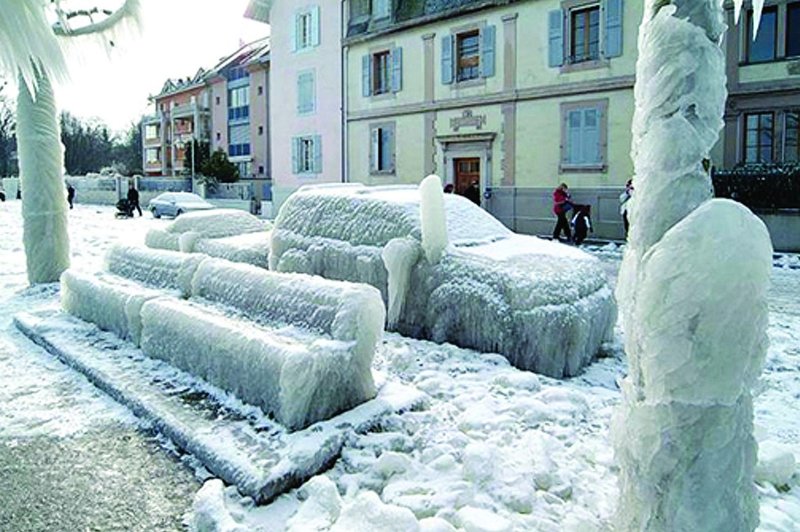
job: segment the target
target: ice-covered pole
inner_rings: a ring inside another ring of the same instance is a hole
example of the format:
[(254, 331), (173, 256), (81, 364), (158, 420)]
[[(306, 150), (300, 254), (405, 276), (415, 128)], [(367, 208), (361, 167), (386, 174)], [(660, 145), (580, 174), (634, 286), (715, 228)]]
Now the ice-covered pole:
[(53, 90), (50, 80), (42, 70), (38, 70), (35, 75), (37, 91), (34, 96), (20, 75), (17, 109), (17, 137), (22, 195), (23, 229), (28, 279), (31, 284), (57, 282), (60, 276), (70, 265), (67, 220), (68, 209), (62, 173), (63, 154)]
[(752, 480), (757, 447), (752, 435), (752, 385), (759, 374), (767, 346), (766, 332), (767, 318), (766, 293), (771, 266), (771, 243), (765, 226), (743, 206), (729, 200), (713, 200), (711, 181), (704, 167), (721, 129), (726, 96), (725, 59), (719, 43), (725, 30), (721, 0), (646, 0), (644, 19), (640, 28), (632, 150), (635, 172), (636, 201), (631, 211), (631, 232), (620, 273), (617, 294), (622, 311), (629, 372), (623, 384), (623, 401), (612, 421), (612, 438), (620, 470), (620, 503), (616, 522), (618, 530), (710, 530), (753, 531), (758, 523), (758, 505)]
[(441, 179), (436, 175), (429, 175), (419, 184), (422, 240), (422, 247), (428, 261), (432, 264), (438, 263), (442, 256), (448, 244), (448, 239), (446, 223), (446, 214), (444, 204), (444, 196)]

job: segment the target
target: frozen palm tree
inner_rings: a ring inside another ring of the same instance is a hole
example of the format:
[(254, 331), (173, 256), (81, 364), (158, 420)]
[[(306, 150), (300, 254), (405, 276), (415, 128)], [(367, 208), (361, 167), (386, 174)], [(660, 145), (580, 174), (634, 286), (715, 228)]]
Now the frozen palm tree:
[[(720, 46), (724, 30), (722, 0), (646, 0), (644, 19), (640, 28), (632, 151), (635, 167), (636, 203), (633, 207), (630, 239), (621, 268), (618, 292), (625, 330), (629, 372), (623, 384), (623, 401), (612, 421), (612, 437), (620, 469), (620, 500), (617, 529), (658, 531), (689, 530), (750, 531), (758, 525), (758, 504), (753, 485), (756, 445), (752, 435), (752, 386), (760, 373), (767, 346), (766, 293), (771, 266), (771, 243), (765, 226), (744, 207), (732, 201), (712, 199), (712, 187), (705, 165), (720, 132), (726, 96), (724, 56)], [(763, 3), (755, 0), (756, 21)], [(736, 0), (737, 19), (742, 0)]]
[[(28, 278), (32, 284), (57, 281), (60, 275), (69, 265), (69, 243), (67, 229), (67, 207), (62, 177), (63, 157), (52, 80), (65, 80), (67, 73), (63, 51), (70, 41), (91, 38), (113, 47), (113, 34), (137, 22), (138, 0), (127, 0), (116, 9), (91, 8), (76, 10), (65, 9), (66, 0), (1, 0), (0, 8), (0, 69), (19, 78), (19, 93), (17, 113), (17, 135), (23, 203), (24, 237)], [(48, 14), (53, 17), (55, 24), (49, 23)]]

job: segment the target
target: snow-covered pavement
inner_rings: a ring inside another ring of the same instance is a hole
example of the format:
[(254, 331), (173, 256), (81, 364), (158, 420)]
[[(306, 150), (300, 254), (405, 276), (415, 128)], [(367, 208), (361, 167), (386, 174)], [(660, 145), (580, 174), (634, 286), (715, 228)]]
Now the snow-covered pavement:
[[(516, 370), (501, 357), (387, 334), (376, 356), (376, 366), (397, 381), (413, 384), (430, 396), (427, 409), (390, 417), (377, 432), (351, 438), (340, 460), (328, 472), (266, 507), (258, 507), (210, 480), (195, 497), (195, 523), (213, 522), (227, 530), (453, 530), (609, 530), (616, 503), (616, 473), (607, 431), (611, 413), (619, 398), (615, 380), (625, 371), (619, 335), (603, 357), (579, 377), (560, 382)], [(52, 495), (64, 489), (78, 502), (69, 519), (74, 528), (111, 528), (111, 522), (123, 528), (170, 529), (177, 527), (198, 487), (192, 472), (139, 430), (129, 413), (11, 329), (12, 314), (56, 303), (54, 287), (26, 289), (19, 202), (0, 203), (0, 469), (14, 489), (0, 491), (0, 529), (28, 530), (63, 519), (66, 494)], [(770, 351), (754, 405), (760, 438), (785, 445), (800, 459), (800, 303), (800, 265), (795, 255), (776, 258), (770, 297)], [(143, 241), (145, 230), (165, 223), (153, 219), (113, 220), (113, 209), (77, 205), (70, 215), (74, 265), (87, 270), (96, 269), (107, 246), (114, 241), (135, 244)], [(760, 486), (762, 530), (796, 530), (800, 519), (800, 476), (795, 475), (786, 487)], [(620, 259), (620, 249), (612, 245), (592, 250), (613, 277)], [(37, 521), (26, 521), (25, 504), (35, 500)], [(32, 463), (47, 456), (47, 464)]]

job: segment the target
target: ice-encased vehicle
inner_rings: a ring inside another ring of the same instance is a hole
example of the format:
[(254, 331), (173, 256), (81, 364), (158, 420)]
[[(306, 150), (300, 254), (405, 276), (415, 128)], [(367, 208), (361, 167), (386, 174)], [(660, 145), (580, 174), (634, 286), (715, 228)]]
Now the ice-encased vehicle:
[(616, 307), (610, 286), (598, 260), (578, 249), (533, 237), (513, 233), (485, 211), (464, 198), (451, 194), (444, 194), (446, 228), (449, 244), (438, 263), (429, 262), (422, 249), (421, 200), (417, 186), (368, 187), (360, 184), (305, 186), (285, 201), (276, 220), (271, 243), (270, 268), (277, 271), (307, 273), (338, 280), (367, 283), (379, 289), (387, 305), (389, 329), (411, 336), (504, 355), (516, 367), (555, 377), (572, 376), (592, 360), (603, 342), (610, 337), (616, 317)]

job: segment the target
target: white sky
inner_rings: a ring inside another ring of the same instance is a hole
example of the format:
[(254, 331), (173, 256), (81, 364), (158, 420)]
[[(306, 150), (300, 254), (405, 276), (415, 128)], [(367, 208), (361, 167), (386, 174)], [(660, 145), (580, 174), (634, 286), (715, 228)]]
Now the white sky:
[(152, 109), (147, 100), (148, 96), (159, 92), (167, 78), (183, 78), (194, 75), (200, 67), (210, 68), (222, 57), (237, 50), (240, 41), (249, 42), (269, 35), (269, 26), (243, 18), (248, 0), (141, 0), (143, 25), (142, 33), (117, 44), (110, 59), (104, 51), (81, 47), (81, 59), (70, 57), (70, 81), (57, 89), (56, 98), (60, 108), (82, 118), (98, 118), (116, 131), (124, 130), (143, 114), (151, 113)]

